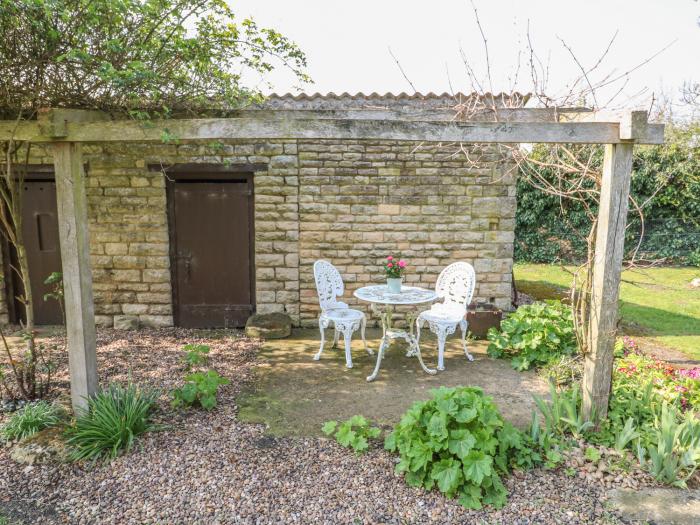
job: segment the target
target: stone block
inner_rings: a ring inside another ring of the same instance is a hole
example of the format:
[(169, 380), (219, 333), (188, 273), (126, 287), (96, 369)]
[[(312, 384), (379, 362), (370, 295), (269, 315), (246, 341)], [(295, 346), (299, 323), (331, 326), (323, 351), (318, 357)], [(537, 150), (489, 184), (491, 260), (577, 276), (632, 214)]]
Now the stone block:
[(245, 326), (245, 330), (246, 336), (253, 338), (274, 339), (278, 339), (288, 337), (291, 333), (292, 320), (289, 315), (279, 312), (275, 313), (261, 313), (255, 314), (248, 319)]
[(168, 327), (173, 326), (173, 319), (171, 315), (142, 315), (138, 317), (142, 326), (159, 328), (157, 327)]
[(122, 304), (122, 311), (126, 316), (131, 315), (136, 315), (149, 313), (149, 304)]
[(138, 316), (130, 315), (115, 315), (114, 318), (114, 328), (121, 330), (133, 330), (139, 328), (139, 320)]
[(260, 143), (254, 145), (254, 154), (260, 156), (272, 156), (281, 155), (284, 151), (284, 145), (280, 144), (268, 143)]

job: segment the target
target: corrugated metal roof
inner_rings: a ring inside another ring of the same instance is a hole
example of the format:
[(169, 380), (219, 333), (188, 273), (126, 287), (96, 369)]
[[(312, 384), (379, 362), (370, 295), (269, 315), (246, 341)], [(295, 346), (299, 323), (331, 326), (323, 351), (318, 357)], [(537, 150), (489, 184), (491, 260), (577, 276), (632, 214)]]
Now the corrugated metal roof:
[(519, 106), (527, 101), (529, 95), (518, 93), (481, 94), (447, 93), (437, 94), (432, 92), (424, 94), (418, 92), (411, 94), (403, 92), (398, 94), (390, 93), (379, 94), (375, 92), (368, 94), (360, 92), (352, 94), (346, 92), (338, 94), (332, 92), (323, 94), (318, 92), (313, 94), (304, 93), (294, 94), (290, 93), (280, 94), (275, 93), (268, 96), (262, 107), (270, 109), (342, 109), (384, 107), (408, 107), (430, 109), (452, 108), (457, 105), (477, 98), (483, 100), (493, 100), (498, 104), (501, 100), (503, 105)]

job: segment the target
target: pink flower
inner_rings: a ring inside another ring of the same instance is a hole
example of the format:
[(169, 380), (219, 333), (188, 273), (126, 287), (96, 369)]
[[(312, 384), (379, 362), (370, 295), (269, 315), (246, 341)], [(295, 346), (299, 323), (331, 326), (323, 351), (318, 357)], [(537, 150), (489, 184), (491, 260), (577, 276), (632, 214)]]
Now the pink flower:
[(401, 268), (405, 268), (406, 264), (406, 262), (402, 260), (401, 259), (398, 263), (399, 267)]
[(393, 259), (393, 255), (392, 257), (391, 255), (387, 257), (388, 262), (389, 261), (392, 261)]
[(387, 267), (392, 268), (393, 266), (393, 265), (390, 261), (388, 264), (387, 262)]

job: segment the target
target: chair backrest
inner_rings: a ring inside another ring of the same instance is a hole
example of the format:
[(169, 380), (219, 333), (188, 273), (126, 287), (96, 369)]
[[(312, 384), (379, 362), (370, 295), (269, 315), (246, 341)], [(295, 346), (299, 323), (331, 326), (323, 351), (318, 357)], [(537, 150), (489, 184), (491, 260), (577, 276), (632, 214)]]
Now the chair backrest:
[(337, 297), (343, 295), (344, 291), (344, 284), (341, 276), (339, 272), (330, 262), (323, 260), (317, 260), (314, 264), (314, 276), (320, 305), (322, 310), (326, 310), (334, 307), (337, 303)]
[(471, 301), (474, 292), (475, 284), (475, 271), (471, 264), (464, 262), (456, 262), (444, 268), (437, 279), (436, 288), (436, 292), (439, 297), (444, 297), (444, 302), (445, 306), (458, 308), (466, 312), (468, 306)]

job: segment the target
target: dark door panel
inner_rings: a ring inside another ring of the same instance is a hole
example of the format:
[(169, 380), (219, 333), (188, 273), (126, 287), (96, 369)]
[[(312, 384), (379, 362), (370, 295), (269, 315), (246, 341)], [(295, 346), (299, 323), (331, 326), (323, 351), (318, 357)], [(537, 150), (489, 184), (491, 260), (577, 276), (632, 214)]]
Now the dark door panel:
[(170, 212), (171, 216), (172, 262), (174, 278), (174, 305), (177, 324), (184, 327), (242, 327), (253, 310), (251, 250), (252, 214), (252, 198), (248, 178), (234, 181), (181, 181), (172, 183)]
[[(52, 273), (61, 271), (61, 258), (59, 241), (55, 182), (48, 180), (42, 181), (25, 181), (23, 185), (22, 208), (22, 230), (29, 266), (30, 284), (34, 301), (33, 309), (36, 325), (62, 324), (63, 318), (59, 304), (53, 298), (44, 302), (43, 296), (51, 290), (51, 286), (44, 284), (45, 279)], [(23, 294), (22, 282), (16, 272), (12, 269), (13, 281), (12, 290), (16, 316), (15, 321), (26, 320), (25, 305), (16, 298)], [(10, 260), (14, 267), (18, 268), (16, 254), (11, 249)]]

